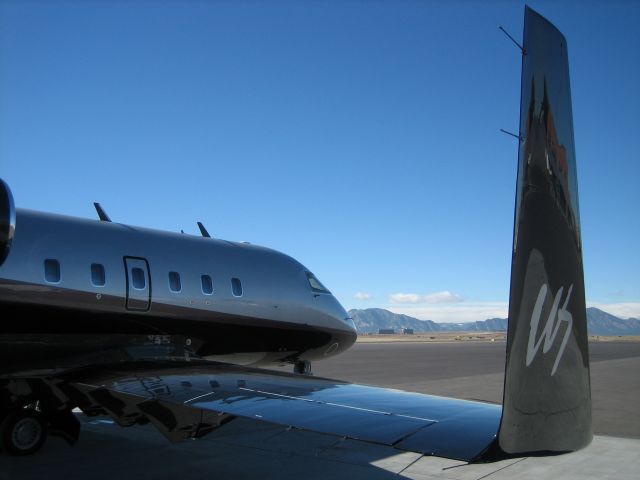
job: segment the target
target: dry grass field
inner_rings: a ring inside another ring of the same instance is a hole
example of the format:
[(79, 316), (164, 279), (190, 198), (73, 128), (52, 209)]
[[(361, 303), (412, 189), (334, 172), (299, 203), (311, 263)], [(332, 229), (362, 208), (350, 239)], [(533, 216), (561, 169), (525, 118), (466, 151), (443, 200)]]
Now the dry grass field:
[[(357, 343), (373, 343), (424, 342), (442, 343), (457, 342), (500, 342), (506, 341), (506, 332), (429, 332), (423, 333), (406, 335), (404, 334), (366, 334), (358, 336)], [(630, 343), (640, 342), (640, 336), (605, 336), (589, 335), (589, 342), (593, 343), (602, 342), (619, 342)]]

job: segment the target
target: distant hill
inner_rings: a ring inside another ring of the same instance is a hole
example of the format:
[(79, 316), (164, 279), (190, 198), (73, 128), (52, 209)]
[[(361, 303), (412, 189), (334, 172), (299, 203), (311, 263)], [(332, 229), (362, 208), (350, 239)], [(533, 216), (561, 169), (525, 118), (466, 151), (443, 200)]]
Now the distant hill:
[(412, 328), (416, 332), (422, 332), (441, 331), (441, 325), (430, 320), (420, 320), (406, 315), (396, 314), (384, 309), (376, 308), (372, 308), (364, 310), (350, 310), (349, 313), (360, 333), (377, 333), (381, 329), (393, 329), (400, 333), (403, 328)]
[(378, 308), (372, 308), (370, 309), (361, 310), (353, 309), (348, 312), (358, 329), (359, 333), (377, 333), (381, 329), (392, 329), (399, 333), (405, 328), (413, 329), (415, 333), (428, 332), (467, 331), (505, 331), (507, 327), (507, 320), (496, 318), (481, 321), (466, 323), (439, 323), (429, 320), (420, 320), (410, 316), (400, 314), (396, 314), (387, 310)]
[[(439, 323), (429, 320), (420, 320), (407, 315), (396, 314), (384, 309), (373, 308), (363, 310), (353, 309), (348, 312), (353, 319), (360, 333), (377, 333), (381, 329), (392, 329), (399, 333), (405, 328), (413, 329), (415, 333), (434, 332), (469, 331), (506, 331), (508, 323), (507, 319), (495, 318), (480, 321), (464, 323)], [(634, 319), (623, 320), (599, 309), (591, 307), (587, 309), (588, 333), (594, 335), (612, 336), (633, 335), (640, 335), (640, 320)]]
[(640, 335), (640, 320), (633, 318), (624, 320), (610, 314), (599, 309), (591, 307), (587, 309), (588, 333), (594, 335)]

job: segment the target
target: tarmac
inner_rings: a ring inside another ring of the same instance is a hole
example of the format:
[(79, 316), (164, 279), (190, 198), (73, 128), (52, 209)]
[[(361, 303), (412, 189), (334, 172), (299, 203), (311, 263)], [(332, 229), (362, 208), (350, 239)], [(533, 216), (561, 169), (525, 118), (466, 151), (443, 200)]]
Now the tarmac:
[[(640, 395), (640, 343), (622, 344), (595, 343), (590, 345), (595, 430), (597, 435), (588, 447), (576, 453), (545, 457), (525, 457), (484, 464), (472, 464), (396, 450), (388, 447), (287, 428), (254, 420), (237, 419), (199, 440), (171, 444), (150, 425), (122, 428), (107, 419), (78, 417), (83, 423), (81, 439), (74, 448), (57, 438), (50, 438), (41, 452), (34, 456), (21, 458), (0, 456), (0, 480), (38, 479), (82, 479), (177, 478), (181, 480), (213, 478), (220, 479), (347, 478), (351, 480), (404, 478), (415, 479), (500, 479), (513, 478), (638, 479), (640, 470), (640, 415), (637, 408)], [(501, 401), (504, 344), (484, 342), (462, 342), (445, 344), (395, 343), (357, 344), (345, 354), (314, 365), (314, 374), (348, 380), (434, 394), (489, 401)]]

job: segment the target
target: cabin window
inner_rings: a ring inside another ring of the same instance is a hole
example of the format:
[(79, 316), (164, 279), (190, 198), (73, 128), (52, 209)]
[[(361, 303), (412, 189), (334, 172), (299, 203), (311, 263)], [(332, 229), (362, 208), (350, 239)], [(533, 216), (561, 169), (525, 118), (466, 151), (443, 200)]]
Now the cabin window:
[(324, 286), (312, 273), (307, 271), (306, 273), (308, 281), (310, 285), (312, 290), (315, 292), (326, 293), (331, 293)]
[(94, 286), (101, 287), (105, 285), (105, 270), (103, 265), (94, 263), (95, 264), (91, 264), (91, 282)]
[(52, 259), (45, 259), (44, 264), (45, 276), (45, 280), (49, 283), (59, 283), (61, 278), (60, 269), (60, 265), (58, 260)]
[(213, 285), (211, 277), (208, 275), (202, 275), (201, 278), (201, 285), (203, 294), (208, 295), (214, 294), (213, 293)]
[(243, 294), (243, 290), (241, 282), (239, 278), (233, 278), (231, 279), (232, 291), (233, 295), (237, 297), (241, 297)]
[(131, 269), (131, 276), (132, 286), (136, 289), (140, 290), (144, 290), (146, 287), (145, 273), (141, 268), (135, 267)]
[(171, 291), (171, 292), (178, 293), (181, 291), (181, 281), (180, 276), (178, 272), (169, 272), (169, 287)]

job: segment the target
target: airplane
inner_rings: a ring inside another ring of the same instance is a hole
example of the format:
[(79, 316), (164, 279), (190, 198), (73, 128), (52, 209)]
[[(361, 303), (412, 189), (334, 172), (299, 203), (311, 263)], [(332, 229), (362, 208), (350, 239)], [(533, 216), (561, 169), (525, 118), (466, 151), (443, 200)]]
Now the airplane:
[[(567, 47), (562, 32), (533, 10), (525, 6), (517, 183), (503, 405), (496, 405), (355, 384), (311, 375), (311, 362), (339, 354), (354, 344), (358, 332), (345, 310), (309, 269), (285, 254), (259, 246), (214, 239), (200, 223), (201, 237), (116, 224), (98, 204), (98, 221), (15, 208), (10, 187), (0, 180), (0, 448), (9, 455), (28, 455), (40, 450), (48, 434), (63, 436), (71, 445), (78, 440), (80, 425), (72, 411), (78, 408), (88, 416), (107, 415), (122, 427), (150, 422), (171, 441), (201, 437), (239, 416), (390, 446), (399, 449), (471, 462), (492, 461), (512, 456), (552, 454), (579, 450), (592, 440), (590, 383), (582, 254)], [(293, 364), (293, 373), (272, 371), (262, 367)]]

